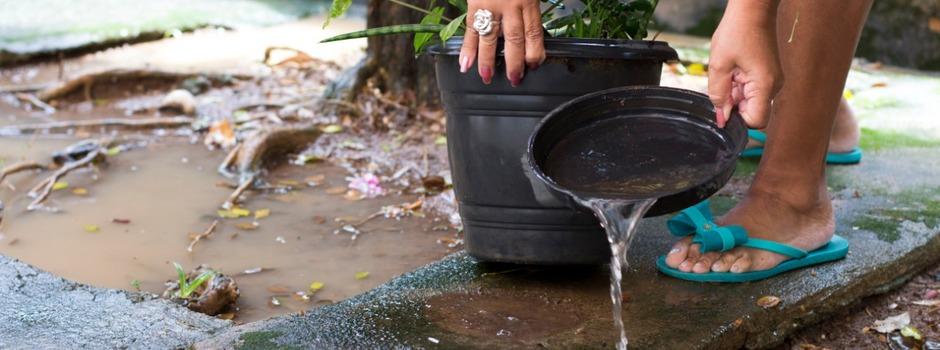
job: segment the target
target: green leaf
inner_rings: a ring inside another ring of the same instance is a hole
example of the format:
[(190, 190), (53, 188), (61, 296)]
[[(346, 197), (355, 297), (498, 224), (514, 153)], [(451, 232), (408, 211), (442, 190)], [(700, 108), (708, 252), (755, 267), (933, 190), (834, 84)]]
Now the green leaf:
[(441, 32), (440, 30), (440, 36), (441, 40), (446, 42), (448, 40), (459, 30), (465, 19), (467, 13), (465, 13), (451, 21)]
[(463, 13), (467, 12), (467, 4), (466, 0), (448, 0), (448, 3), (457, 8)]
[(438, 33), (446, 26), (439, 24), (405, 24), (403, 25), (397, 25), (382, 27), (368, 29), (339, 35), (322, 40), (321, 43), (331, 42), (354, 39), (369, 37), (400, 34), (411, 33)]
[(333, 0), (329, 11), (327, 19), (323, 26), (323, 29), (327, 27), (332, 19), (340, 17), (346, 13), (352, 4), (352, 0)]
[(203, 272), (189, 283), (184, 286), (181, 286), (178, 292), (178, 296), (181, 298), (187, 298), (199, 287), (204, 283), (215, 276), (215, 272), (211, 271), (205, 271)]
[(174, 266), (175, 269), (178, 275), (178, 284), (179, 288), (182, 288), (183, 284), (184, 286), (186, 282), (186, 274), (183, 268), (179, 263), (173, 262)]
[[(422, 19), (421, 24), (440, 24), (444, 9), (443, 7), (436, 7)], [(414, 43), (415, 54), (418, 54), (428, 43), (433, 36), (433, 33), (419, 33), (415, 34)]]

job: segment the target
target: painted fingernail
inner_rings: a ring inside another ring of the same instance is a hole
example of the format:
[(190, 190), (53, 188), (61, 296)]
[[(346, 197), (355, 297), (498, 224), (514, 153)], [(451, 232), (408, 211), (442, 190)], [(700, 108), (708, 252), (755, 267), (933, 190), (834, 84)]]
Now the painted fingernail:
[(460, 68), (460, 72), (462, 73), (466, 73), (469, 69), (469, 65), (468, 64), (469, 60), (469, 56), (461, 55), (459, 59)]
[(480, 70), (480, 75), (482, 79), (483, 83), (489, 85), (492, 81), (493, 76), (493, 72), (492, 68), (488, 67), (482, 67)]
[(679, 248), (674, 248), (667, 254), (674, 254), (679, 252), (682, 250)]
[(512, 87), (516, 87), (521, 84), (521, 82), (523, 77), (523, 73), (519, 72), (515, 73), (510, 74), (509, 79), (512, 86)]

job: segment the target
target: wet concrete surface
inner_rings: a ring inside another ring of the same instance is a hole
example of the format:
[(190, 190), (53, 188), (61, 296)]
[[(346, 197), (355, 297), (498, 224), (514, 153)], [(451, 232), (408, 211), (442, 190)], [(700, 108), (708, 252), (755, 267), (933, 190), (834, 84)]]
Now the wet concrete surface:
[(181, 348), (229, 327), (233, 323), (191, 312), (164, 299), (155, 299), (149, 295), (85, 286), (36, 269), (19, 261), (0, 256), (0, 311), (0, 349), (42, 349), (69, 348), (106, 349), (129, 348)]
[[(857, 218), (888, 208), (915, 206), (920, 199), (906, 199), (911, 191), (936, 195), (940, 180), (931, 175), (940, 169), (936, 149), (897, 149), (869, 153), (862, 166), (830, 168), (839, 225), (836, 232), (851, 241), (850, 253), (845, 260), (798, 271), (760, 282), (729, 285), (693, 283), (670, 278), (655, 272), (654, 258), (667, 251), (674, 239), (665, 232), (664, 217), (643, 221), (630, 256), (631, 267), (624, 277), (624, 318), (631, 348), (674, 349), (761, 348), (777, 345), (796, 330), (815, 323), (866, 296), (881, 293), (899, 285), (940, 258), (939, 230), (929, 209), (907, 217), (893, 218), (887, 226), (856, 226)], [(581, 348), (612, 347), (617, 338), (610, 317), (607, 271), (604, 267), (566, 267), (545, 268), (480, 263), (462, 254), (457, 254), (394, 280), (366, 294), (301, 315), (282, 317), (238, 327), (197, 344), (197, 349), (246, 345), (334, 348), (362, 347), (469, 348)], [(766, 310), (756, 303), (761, 296), (777, 296), (783, 302)]]

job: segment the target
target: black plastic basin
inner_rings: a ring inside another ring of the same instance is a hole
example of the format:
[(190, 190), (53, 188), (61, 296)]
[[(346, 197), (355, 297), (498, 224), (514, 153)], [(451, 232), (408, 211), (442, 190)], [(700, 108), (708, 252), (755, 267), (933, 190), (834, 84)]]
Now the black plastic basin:
[(580, 206), (572, 197), (634, 200), (658, 197), (656, 204), (647, 212), (647, 216), (666, 214), (691, 206), (709, 197), (721, 188), (733, 174), (738, 156), (745, 146), (747, 128), (736, 111), (723, 129), (715, 123), (715, 110), (707, 96), (696, 92), (672, 88), (647, 86), (616, 88), (579, 97), (555, 109), (537, 126), (529, 141), (528, 160), (534, 172), (558, 198), (573, 207)]
[(546, 39), (545, 45), (548, 58), (539, 69), (527, 72), (520, 86), (513, 88), (505, 77), (505, 70), (500, 56), (492, 84), (483, 85), (474, 67), (466, 74), (459, 73), (458, 56), (462, 38), (455, 38), (428, 51), (435, 56), (437, 79), (447, 116), (448, 149), (455, 192), (463, 222), (467, 252), (479, 260), (536, 264), (588, 264), (608, 262), (610, 252), (603, 233), (594, 215), (574, 209), (559, 199), (531, 171), (525, 159), (528, 139), (538, 123), (547, 113), (562, 104), (585, 94), (622, 86), (659, 84), (663, 62), (677, 59), (676, 52), (663, 42), (614, 40)]

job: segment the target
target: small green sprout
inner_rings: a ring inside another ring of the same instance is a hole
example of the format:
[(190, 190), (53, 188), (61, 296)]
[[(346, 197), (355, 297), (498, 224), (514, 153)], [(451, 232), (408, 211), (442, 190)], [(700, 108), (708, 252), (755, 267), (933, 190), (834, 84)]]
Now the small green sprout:
[(176, 297), (183, 299), (189, 298), (191, 294), (197, 290), (202, 284), (215, 277), (216, 273), (211, 270), (205, 271), (190, 281), (188, 281), (187, 275), (182, 266), (174, 261), (174, 266), (178, 275), (178, 285), (179, 287), (176, 293)]

